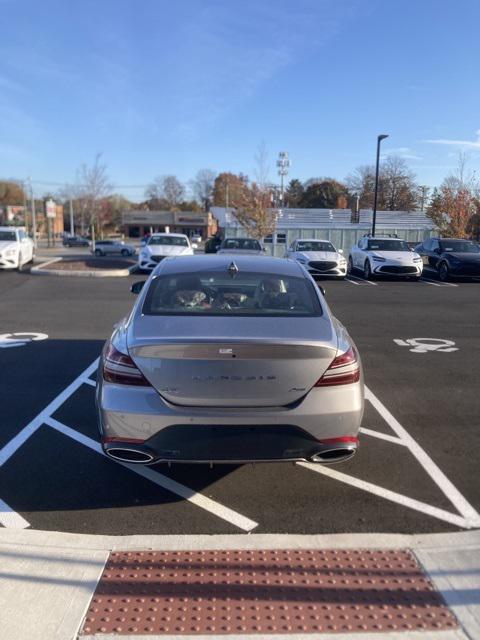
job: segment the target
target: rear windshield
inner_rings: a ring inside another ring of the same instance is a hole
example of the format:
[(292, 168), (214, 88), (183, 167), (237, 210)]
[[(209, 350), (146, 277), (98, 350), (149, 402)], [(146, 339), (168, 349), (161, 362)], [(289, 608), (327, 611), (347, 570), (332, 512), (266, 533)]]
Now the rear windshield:
[(322, 241), (302, 241), (297, 243), (297, 251), (303, 251), (307, 252), (318, 251), (335, 252), (335, 248), (333, 246), (330, 242)]
[(16, 241), (16, 236), (15, 231), (0, 231), (0, 241)]
[(175, 274), (159, 276), (152, 281), (146, 296), (142, 312), (147, 315), (201, 315), (240, 316), (309, 317), (322, 315), (322, 309), (312, 283), (303, 277), (280, 276), (268, 273), (238, 273), (232, 276), (225, 272), (196, 272), (191, 274)]
[(260, 243), (256, 240), (250, 239), (229, 239), (224, 241), (222, 245), (222, 249), (235, 249), (244, 250), (261, 251), (261, 247)]
[(406, 241), (398, 240), (391, 240), (385, 239), (373, 240), (373, 239), (368, 241), (368, 250), (394, 251), (410, 251), (411, 249)]
[(440, 244), (442, 251), (447, 252), (472, 253), (480, 253), (480, 246), (472, 242), (464, 241), (442, 241)]
[(174, 236), (151, 236), (147, 244), (150, 245), (166, 245), (173, 246), (171, 245), (180, 246), (188, 246), (188, 242), (186, 238), (182, 237)]

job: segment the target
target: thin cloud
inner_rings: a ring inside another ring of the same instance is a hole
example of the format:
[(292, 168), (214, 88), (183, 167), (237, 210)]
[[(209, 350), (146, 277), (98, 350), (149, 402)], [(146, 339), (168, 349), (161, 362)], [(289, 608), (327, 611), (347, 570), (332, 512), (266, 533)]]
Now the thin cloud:
[(406, 147), (399, 147), (391, 149), (385, 151), (385, 155), (397, 155), (407, 160), (415, 160), (419, 161), (423, 158), (419, 156), (412, 153), (411, 149)]
[(476, 132), (477, 139), (474, 141), (463, 140), (447, 139), (429, 139), (422, 141), (431, 144), (436, 144), (454, 146), (464, 148), (480, 149), (480, 128)]

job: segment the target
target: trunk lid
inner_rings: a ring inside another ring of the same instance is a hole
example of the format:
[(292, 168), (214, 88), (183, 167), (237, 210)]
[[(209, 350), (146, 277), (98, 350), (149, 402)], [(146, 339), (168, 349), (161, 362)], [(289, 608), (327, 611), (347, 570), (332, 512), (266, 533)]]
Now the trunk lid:
[(137, 317), (129, 330), (128, 344), (131, 357), (147, 379), (166, 400), (177, 405), (215, 407), (263, 407), (288, 405), (305, 395), (323, 374), (335, 356), (337, 348), (337, 336), (328, 315), (311, 318), (261, 318), (241, 317), (233, 318), (217, 317), (145, 316)]

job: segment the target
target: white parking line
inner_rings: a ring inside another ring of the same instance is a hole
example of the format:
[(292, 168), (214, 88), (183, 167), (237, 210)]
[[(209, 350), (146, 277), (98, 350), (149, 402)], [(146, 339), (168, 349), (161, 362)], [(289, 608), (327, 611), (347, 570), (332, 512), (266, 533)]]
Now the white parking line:
[(30, 527), (30, 523), (24, 519), (21, 515), (11, 509), (4, 501), (0, 499), (0, 525), (6, 528), (22, 529)]
[(409, 449), (428, 474), (450, 501), (455, 508), (461, 513), (467, 523), (472, 527), (476, 527), (480, 526), (480, 515), (456, 488), (435, 463), (415, 440), (395, 418), (369, 388), (365, 386), (365, 399), (371, 402), (371, 403), (386, 422)]
[(440, 287), (442, 286), (440, 283), (434, 282), (430, 280), (427, 280), (423, 277), (422, 277), (418, 280), (422, 283), (427, 285)]
[[(218, 517), (243, 530), (249, 532), (258, 526), (258, 523), (221, 504), (166, 476), (148, 467), (144, 467), (131, 464), (118, 462), (122, 466), (139, 475), (170, 492), (180, 496), (189, 502), (213, 514)], [(106, 457), (99, 443), (52, 418), (48, 418), (43, 422), (51, 427), (102, 455)]]
[(345, 277), (345, 280), (348, 282), (357, 286), (360, 286), (360, 283), (358, 282), (353, 281), (355, 280), (350, 279), (350, 277)]
[(380, 432), (366, 428), (362, 427), (360, 430), (361, 433), (391, 442), (401, 445), (406, 445), (399, 437), (393, 436)]
[(49, 417), (75, 392), (96, 369), (98, 365), (98, 358), (65, 389), (53, 400), (31, 421), (12, 439), (0, 450), (0, 468), (12, 456), (45, 421)]
[(422, 275), (421, 280), (422, 281), (431, 284), (435, 284), (433, 285), (443, 287), (445, 286), (454, 287), (458, 287), (458, 284), (456, 284), (448, 282), (437, 282), (423, 276)]
[(362, 277), (356, 276), (351, 273), (349, 273), (348, 277), (351, 278), (358, 280), (364, 284), (367, 285), (377, 286), (377, 283), (373, 282)]
[(337, 471), (329, 467), (305, 462), (301, 462), (296, 464), (336, 480), (350, 485), (391, 501), (437, 518), (463, 528), (467, 528), (471, 526), (470, 522), (463, 517), (446, 511), (384, 488), (374, 484)]
[(94, 387), (96, 387), (96, 382), (90, 378), (85, 378), (83, 381), (84, 383)]

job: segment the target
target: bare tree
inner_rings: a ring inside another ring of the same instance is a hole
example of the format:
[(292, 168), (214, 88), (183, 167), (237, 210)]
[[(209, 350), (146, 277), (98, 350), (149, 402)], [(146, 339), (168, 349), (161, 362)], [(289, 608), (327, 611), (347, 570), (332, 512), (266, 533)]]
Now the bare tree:
[(256, 182), (258, 186), (264, 188), (267, 186), (269, 178), (268, 154), (265, 141), (262, 141), (258, 146), (257, 151), (254, 157), (255, 162), (255, 166), (254, 173)]
[(416, 208), (418, 197), (418, 186), (415, 181), (415, 175), (409, 168), (404, 158), (392, 155), (386, 158), (382, 164), (381, 171), (381, 200), (385, 209), (390, 211), (401, 210), (411, 210)]
[[(415, 175), (410, 170), (404, 158), (392, 155), (387, 157), (382, 163), (380, 167), (378, 193), (378, 208), (385, 210), (411, 210), (416, 207), (419, 195), (418, 186), (415, 180)], [(373, 207), (375, 179), (375, 167), (367, 165), (359, 167), (345, 179), (348, 189), (351, 193), (356, 194), (360, 197), (360, 207)]]
[(350, 193), (354, 194), (359, 196), (359, 204), (360, 208), (373, 208), (375, 177), (375, 167), (368, 165), (362, 165), (355, 169), (355, 171), (347, 176), (345, 182)]
[(77, 191), (80, 200), (83, 213), (86, 213), (92, 236), (93, 249), (95, 244), (95, 225), (101, 234), (103, 229), (99, 228), (101, 204), (102, 199), (108, 196), (112, 190), (112, 186), (108, 177), (106, 165), (101, 163), (101, 153), (97, 153), (93, 165), (89, 166), (84, 163), (77, 172)]
[(195, 197), (207, 213), (209, 209), (212, 201), (215, 180), (216, 176), (215, 172), (209, 169), (202, 169), (197, 172), (195, 178), (191, 182), (191, 187)]
[(185, 197), (185, 188), (175, 175), (165, 175), (156, 177), (146, 190), (146, 197), (150, 200), (155, 200), (164, 201), (169, 208), (174, 208), (178, 207)]

